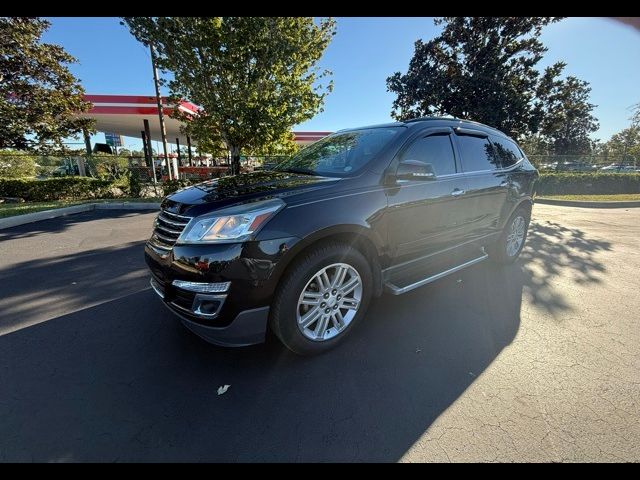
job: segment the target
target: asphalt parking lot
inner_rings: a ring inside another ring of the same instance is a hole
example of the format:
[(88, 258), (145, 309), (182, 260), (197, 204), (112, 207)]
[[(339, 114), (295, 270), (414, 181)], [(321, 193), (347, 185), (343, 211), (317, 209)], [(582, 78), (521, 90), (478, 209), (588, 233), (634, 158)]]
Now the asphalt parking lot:
[[(519, 264), (500, 269), (486, 262), (405, 295), (378, 299), (351, 339), (338, 349), (318, 358), (298, 358), (275, 342), (241, 349), (224, 349), (207, 344), (183, 328), (149, 288), (142, 248), (151, 230), (154, 213), (94, 211), (0, 231), (0, 461), (640, 461), (640, 209), (587, 209), (536, 205), (527, 247)], [(232, 385), (225, 395), (216, 395), (222, 384)]]

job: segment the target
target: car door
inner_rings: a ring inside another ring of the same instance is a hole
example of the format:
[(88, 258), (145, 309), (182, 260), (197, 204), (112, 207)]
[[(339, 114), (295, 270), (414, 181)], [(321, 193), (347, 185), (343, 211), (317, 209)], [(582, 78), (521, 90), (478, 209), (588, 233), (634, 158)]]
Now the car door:
[(500, 160), (486, 133), (478, 130), (457, 128), (453, 136), (466, 182), (466, 192), (460, 199), (461, 209), (464, 215), (465, 231), (465, 238), (469, 240), (476, 239), (496, 233), (499, 229), (501, 213), (506, 202), (509, 185), (507, 173), (502, 171)]
[[(425, 130), (400, 151), (390, 166), (392, 180), (387, 192), (388, 199), (387, 222), (389, 244), (397, 261), (403, 261), (433, 253), (452, 246), (461, 241), (464, 226), (460, 223), (459, 198), (466, 188), (465, 179), (459, 172), (459, 167), (456, 162), (451, 136), (452, 129), (447, 128)], [(402, 165), (423, 164), (427, 173), (421, 174), (414, 179), (408, 178), (399, 178), (398, 173)]]

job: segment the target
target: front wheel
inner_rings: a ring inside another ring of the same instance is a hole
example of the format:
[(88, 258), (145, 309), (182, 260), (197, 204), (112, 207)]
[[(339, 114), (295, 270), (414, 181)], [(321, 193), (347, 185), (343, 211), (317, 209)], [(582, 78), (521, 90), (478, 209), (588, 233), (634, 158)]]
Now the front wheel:
[(295, 262), (281, 281), (272, 304), (270, 324), (273, 331), (287, 348), (298, 354), (307, 355), (321, 353), (334, 347), (348, 335), (356, 322), (362, 318), (370, 301), (372, 289), (372, 276), (370, 268), (364, 256), (358, 251), (347, 245), (332, 243), (313, 250)]
[(497, 241), (489, 249), (489, 255), (495, 262), (503, 264), (509, 264), (516, 261), (524, 247), (528, 231), (528, 227), (530, 222), (530, 211), (523, 207), (519, 207), (511, 216), (507, 222), (501, 235)]

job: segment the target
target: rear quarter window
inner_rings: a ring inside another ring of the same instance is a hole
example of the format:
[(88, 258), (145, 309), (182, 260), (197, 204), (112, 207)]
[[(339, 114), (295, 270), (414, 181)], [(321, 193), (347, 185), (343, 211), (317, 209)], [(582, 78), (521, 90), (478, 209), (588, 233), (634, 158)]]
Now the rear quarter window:
[(509, 168), (519, 161), (523, 156), (518, 146), (513, 142), (505, 138), (494, 136), (490, 137), (492, 143), (498, 160), (502, 168)]

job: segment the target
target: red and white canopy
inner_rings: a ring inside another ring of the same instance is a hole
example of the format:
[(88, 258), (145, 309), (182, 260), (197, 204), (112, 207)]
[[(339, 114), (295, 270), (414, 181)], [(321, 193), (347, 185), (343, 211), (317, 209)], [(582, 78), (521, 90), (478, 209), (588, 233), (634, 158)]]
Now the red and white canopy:
[[(150, 126), (151, 140), (161, 141), (160, 125), (156, 100), (156, 96), (124, 95), (93, 95), (85, 95), (85, 100), (91, 102), (93, 106), (90, 111), (81, 116), (96, 119), (96, 129), (101, 132), (108, 132), (131, 137), (140, 138), (144, 129), (143, 120), (148, 119)], [(168, 142), (175, 144), (177, 137), (182, 145), (186, 145), (187, 141), (186, 136), (180, 132), (181, 121), (171, 117), (174, 112), (175, 104), (170, 103), (168, 97), (162, 97), (162, 101), (166, 132)], [(326, 131), (314, 132), (305, 131), (303, 132), (294, 132), (295, 140), (300, 146), (315, 142), (331, 133)], [(185, 113), (197, 116), (198, 108), (195, 104), (182, 100), (178, 105), (178, 109)]]
[[(151, 140), (161, 141), (160, 126), (157, 105), (155, 96), (121, 95), (85, 95), (85, 99), (93, 104), (93, 108), (82, 116), (96, 119), (96, 130), (103, 132), (109, 132), (131, 137), (140, 138), (144, 129), (143, 120), (148, 119), (150, 126)], [(181, 121), (171, 117), (175, 105), (170, 103), (167, 97), (163, 97), (162, 101), (168, 143), (175, 143), (177, 138), (186, 146), (186, 136), (180, 132)], [(198, 107), (190, 102), (183, 101), (179, 103), (178, 108), (185, 113), (197, 115)]]

